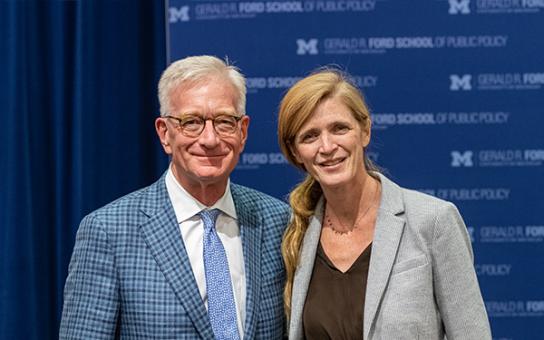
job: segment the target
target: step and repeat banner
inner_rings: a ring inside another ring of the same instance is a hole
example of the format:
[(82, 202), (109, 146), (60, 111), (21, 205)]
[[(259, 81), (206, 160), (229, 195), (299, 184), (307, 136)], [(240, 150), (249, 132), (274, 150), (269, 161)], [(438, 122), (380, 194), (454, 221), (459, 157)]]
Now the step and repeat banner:
[(544, 0), (459, 0), (233, 1), (170, 1), (168, 5), (170, 60), (176, 60), (191, 55), (210, 54), (229, 59), (246, 74), (248, 89), (247, 111), (251, 118), (249, 142), (232, 177), (234, 181), (283, 199), (302, 176), (289, 165), (279, 151), (276, 130), (278, 104), (287, 88), (316, 68), (325, 65), (336, 65), (352, 75), (369, 103), (373, 120), (371, 158), (386, 171), (388, 176), (402, 185), (454, 202), (464, 217), (473, 242), (477, 271), (495, 339), (512, 340), (540, 339), (544, 337), (544, 99)]

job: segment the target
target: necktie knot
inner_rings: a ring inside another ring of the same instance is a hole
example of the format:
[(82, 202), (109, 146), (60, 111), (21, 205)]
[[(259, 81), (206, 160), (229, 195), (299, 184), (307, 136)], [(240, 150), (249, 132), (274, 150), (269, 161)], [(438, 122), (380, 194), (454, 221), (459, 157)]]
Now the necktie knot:
[(204, 224), (206, 230), (214, 229), (217, 218), (221, 212), (219, 209), (212, 209), (210, 210), (202, 210), (199, 214)]

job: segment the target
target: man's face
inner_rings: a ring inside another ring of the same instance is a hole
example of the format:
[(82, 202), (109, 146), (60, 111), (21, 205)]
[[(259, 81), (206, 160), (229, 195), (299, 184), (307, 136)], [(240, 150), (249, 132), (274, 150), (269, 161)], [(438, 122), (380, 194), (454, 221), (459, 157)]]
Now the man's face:
[[(156, 119), (156, 129), (164, 149), (172, 158), (172, 170), (179, 183), (190, 192), (195, 189), (211, 186), (225, 188), (228, 178), (235, 167), (246, 143), (249, 117), (245, 116), (237, 124), (236, 131), (230, 135), (220, 137), (215, 131), (211, 120), (206, 120), (204, 129), (198, 137), (188, 137), (182, 133), (176, 120), (162, 117)], [(196, 115), (208, 118), (213, 118), (221, 114), (240, 115), (236, 110), (236, 104), (237, 96), (234, 88), (228, 80), (215, 77), (189, 86), (185, 85), (174, 89), (170, 94), (170, 116), (181, 117), (188, 115)]]

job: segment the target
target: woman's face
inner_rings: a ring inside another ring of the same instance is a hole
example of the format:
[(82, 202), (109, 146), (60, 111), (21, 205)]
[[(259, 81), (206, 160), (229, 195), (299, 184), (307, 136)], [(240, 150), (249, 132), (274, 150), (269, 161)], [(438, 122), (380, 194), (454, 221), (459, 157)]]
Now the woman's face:
[(363, 149), (368, 145), (370, 138), (370, 131), (363, 131), (361, 125), (353, 116), (349, 108), (338, 98), (332, 97), (319, 104), (308, 120), (296, 135), (292, 152), (299, 163), (303, 164), (308, 173), (320, 183), (323, 189), (339, 187), (357, 183), (357, 179), (364, 178), (366, 171), (364, 166)]

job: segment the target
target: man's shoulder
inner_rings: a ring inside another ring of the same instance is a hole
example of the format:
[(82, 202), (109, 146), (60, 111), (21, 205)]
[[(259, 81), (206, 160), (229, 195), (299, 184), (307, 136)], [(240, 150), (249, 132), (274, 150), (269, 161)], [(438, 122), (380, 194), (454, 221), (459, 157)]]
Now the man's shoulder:
[(279, 211), (287, 213), (289, 212), (289, 207), (287, 203), (283, 201), (260, 191), (237, 184), (231, 182), (231, 192), (234, 200), (237, 204), (241, 203), (247, 206), (252, 206), (261, 210), (272, 210)]
[(161, 196), (160, 183), (162, 178), (150, 185), (139, 189), (122, 196), (90, 213), (89, 216), (100, 217), (106, 217), (116, 215), (129, 213), (141, 210), (145, 210), (151, 206), (157, 204), (157, 202)]

